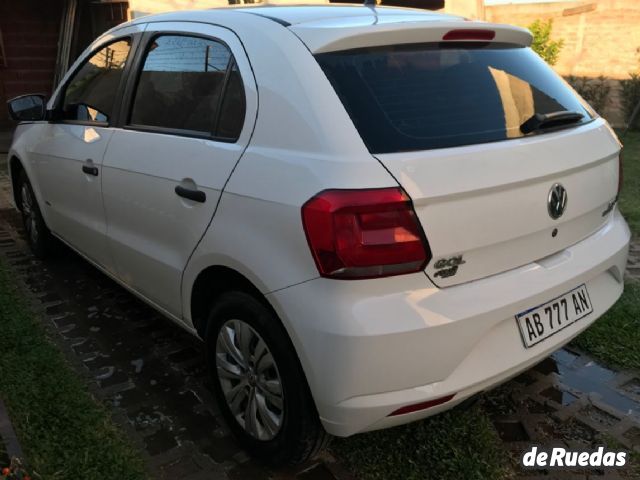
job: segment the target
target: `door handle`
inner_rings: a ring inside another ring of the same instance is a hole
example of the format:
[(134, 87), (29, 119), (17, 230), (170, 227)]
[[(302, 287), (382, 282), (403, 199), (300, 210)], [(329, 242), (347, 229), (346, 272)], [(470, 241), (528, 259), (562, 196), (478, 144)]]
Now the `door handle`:
[(175, 187), (175, 193), (179, 196), (196, 202), (203, 203), (206, 201), (206, 196), (205, 192), (195, 189), (189, 189), (179, 185)]
[(83, 165), (82, 167), (82, 171), (86, 174), (96, 176), (98, 176), (99, 172), (98, 168), (94, 166)]

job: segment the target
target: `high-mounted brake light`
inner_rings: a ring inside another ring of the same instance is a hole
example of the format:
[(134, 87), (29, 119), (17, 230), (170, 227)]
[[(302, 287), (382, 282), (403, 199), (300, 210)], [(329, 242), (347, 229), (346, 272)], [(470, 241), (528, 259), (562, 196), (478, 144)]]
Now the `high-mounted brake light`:
[(431, 257), (429, 247), (410, 200), (401, 188), (383, 188), (379, 189), (345, 190), (325, 190), (305, 203), (302, 208), (302, 221), (311, 251), (321, 276), (330, 278), (357, 279), (382, 277), (422, 271)]
[(474, 41), (490, 41), (494, 39), (496, 34), (494, 30), (472, 29), (456, 29), (448, 32), (443, 36), (443, 41), (465, 41), (469, 40)]

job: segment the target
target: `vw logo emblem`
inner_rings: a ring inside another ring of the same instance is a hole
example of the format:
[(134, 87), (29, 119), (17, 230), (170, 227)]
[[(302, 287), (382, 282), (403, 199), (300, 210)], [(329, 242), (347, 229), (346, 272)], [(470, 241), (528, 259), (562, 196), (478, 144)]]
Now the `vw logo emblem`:
[(547, 204), (549, 216), (553, 219), (557, 219), (561, 217), (565, 210), (567, 205), (568, 197), (567, 193), (564, 187), (560, 184), (556, 182), (551, 188), (548, 195), (548, 202)]

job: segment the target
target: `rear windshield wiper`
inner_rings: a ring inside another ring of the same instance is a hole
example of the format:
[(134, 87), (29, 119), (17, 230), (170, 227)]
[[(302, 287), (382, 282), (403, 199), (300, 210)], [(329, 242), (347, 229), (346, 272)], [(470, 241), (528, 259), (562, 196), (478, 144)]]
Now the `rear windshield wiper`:
[(559, 112), (546, 113), (548, 114), (537, 113), (524, 122), (520, 127), (520, 129), (523, 134), (527, 134), (539, 130), (578, 122), (585, 116), (579, 112), (565, 111), (557, 111)]

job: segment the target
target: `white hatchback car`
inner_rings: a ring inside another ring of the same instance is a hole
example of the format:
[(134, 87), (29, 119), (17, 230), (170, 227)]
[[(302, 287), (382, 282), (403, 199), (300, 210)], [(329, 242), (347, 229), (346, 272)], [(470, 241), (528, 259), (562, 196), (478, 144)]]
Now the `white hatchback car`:
[(614, 304), (622, 292), (630, 231), (616, 207), (621, 175), (620, 144), (607, 124), (529, 48), (531, 34), (524, 29), (409, 9), (327, 5), (241, 8), (162, 14), (123, 24), (97, 39), (70, 70), (46, 106), (41, 96), (24, 96), (10, 102), (10, 111), (19, 124), (9, 155), (14, 194), (33, 252), (44, 256), (53, 235), (178, 324), (204, 339), (218, 401), (230, 427), (247, 451), (275, 463), (300, 461), (314, 454), (329, 434), (345, 436), (417, 420), (447, 409), (525, 370), (576, 336)]

